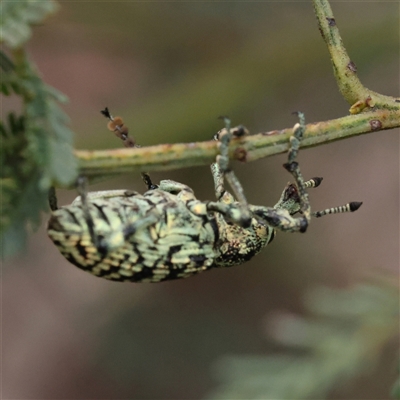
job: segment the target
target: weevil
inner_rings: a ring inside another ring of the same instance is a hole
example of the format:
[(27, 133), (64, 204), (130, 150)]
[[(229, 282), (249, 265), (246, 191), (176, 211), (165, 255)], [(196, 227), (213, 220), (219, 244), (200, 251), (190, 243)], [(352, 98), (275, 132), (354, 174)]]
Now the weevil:
[[(330, 208), (312, 213), (306, 189), (319, 186), (323, 178), (316, 177), (306, 181), (302, 177), (299, 164), (295, 161), (305, 129), (304, 115), (298, 112), (299, 122), (294, 126), (290, 141), (287, 161), (284, 166), (294, 179), (294, 183), (289, 183), (284, 189), (278, 202), (272, 207), (248, 204), (242, 186), (229, 165), (228, 148), (232, 137), (239, 137), (248, 134), (247, 129), (242, 126), (231, 128), (229, 119), (225, 117), (225, 126), (215, 137), (218, 141), (219, 153), (211, 167), (215, 191), (216, 201), (199, 201), (190, 186), (170, 180), (163, 180), (155, 186), (147, 173), (141, 174), (149, 190), (142, 194), (129, 190), (117, 190), (86, 193), (86, 180), (82, 177), (78, 179), (79, 196), (69, 205), (58, 208), (54, 189), (50, 195), (51, 217), (48, 224), (48, 235), (67, 260), (78, 267), (94, 275), (115, 281), (158, 282), (187, 277), (215, 268), (239, 265), (251, 259), (273, 240), (277, 230), (288, 232), (305, 232), (312, 217), (358, 210), (362, 202), (350, 202), (343, 206)], [(113, 118), (107, 108), (102, 112), (110, 121), (108, 127), (130, 147), (137, 146), (128, 136), (128, 131), (120, 117)], [(225, 180), (230, 184), (233, 194), (225, 189)]]

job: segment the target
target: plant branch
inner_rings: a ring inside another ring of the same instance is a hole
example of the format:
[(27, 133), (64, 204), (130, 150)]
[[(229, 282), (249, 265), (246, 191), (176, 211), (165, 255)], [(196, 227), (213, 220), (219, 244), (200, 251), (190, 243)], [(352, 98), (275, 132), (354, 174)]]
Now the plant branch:
[[(333, 13), (327, 0), (313, 0), (320, 31), (331, 55), (335, 75), (340, 91), (346, 100), (351, 104), (350, 114), (358, 114), (332, 120), (308, 124), (300, 147), (305, 148), (371, 132), (400, 127), (400, 99), (380, 94), (369, 90), (363, 86), (356, 74), (357, 70), (355, 64), (350, 59), (343, 44)], [(135, 171), (144, 172), (158, 170), (169, 170), (192, 166), (207, 165), (214, 161), (218, 151), (216, 141), (180, 144), (167, 144), (149, 147), (98, 151), (90, 151), (78, 150), (74, 152), (79, 162), (80, 173), (89, 177), (92, 181), (118, 174)], [(233, 140), (230, 146), (230, 157), (237, 160), (247, 162), (287, 151), (292, 128), (262, 133)]]
[(336, 21), (334, 17), (328, 0), (313, 0), (315, 12), (318, 22), (320, 32), (327, 46), (330, 53), (334, 72), (339, 89), (346, 101), (351, 104), (350, 113), (355, 114), (360, 112), (367, 107), (373, 107), (383, 109), (396, 110), (400, 110), (400, 99), (380, 94), (366, 88), (360, 81), (357, 75), (357, 68), (354, 62), (350, 58), (343, 44)]
[[(218, 151), (216, 141), (204, 141), (206, 142), (171, 144), (166, 144), (147, 147), (97, 151), (77, 150), (75, 154), (79, 162), (81, 174), (93, 179), (135, 171), (142, 171), (169, 170), (192, 166), (208, 165), (214, 161)], [(306, 148), (350, 137), (377, 131), (394, 128), (400, 126), (400, 110), (376, 110), (348, 116), (332, 120), (308, 124), (304, 136), (301, 147)], [(260, 133), (233, 140), (230, 146), (230, 158), (241, 161), (248, 162), (272, 155), (287, 152), (289, 144), (289, 137), (292, 132), (292, 128), (287, 128), (282, 130)]]

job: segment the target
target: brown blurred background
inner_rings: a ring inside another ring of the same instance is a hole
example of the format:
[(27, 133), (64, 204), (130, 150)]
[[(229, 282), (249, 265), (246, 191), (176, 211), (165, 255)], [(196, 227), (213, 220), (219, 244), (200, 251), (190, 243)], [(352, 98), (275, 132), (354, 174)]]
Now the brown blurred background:
[[(185, 280), (156, 284), (120, 284), (95, 278), (68, 264), (45, 235), (46, 215), (41, 229), (32, 236), (26, 253), (8, 262), (3, 269), (3, 397), (13, 399), (200, 399), (216, 386), (211, 367), (220, 357), (229, 354), (268, 354), (275, 348), (263, 325), (268, 313), (283, 311), (301, 314), (303, 294), (314, 285), (350, 286), (362, 280), (368, 270), (397, 275), (399, 264), (399, 130), (379, 132), (302, 151), (299, 158), (305, 177), (324, 176), (323, 186), (310, 193), (314, 210), (354, 201), (365, 202), (357, 213), (331, 216), (314, 221), (306, 234), (280, 234), (264, 252), (243, 266), (213, 271)], [(106, 128), (106, 121), (99, 111), (107, 105), (114, 115), (122, 115), (134, 138), (142, 145), (209, 140), (221, 126), (218, 115), (229, 115), (234, 124), (244, 124), (252, 133), (289, 127), (296, 122), (290, 112), (301, 109), (310, 123), (345, 116), (349, 107), (337, 90), (328, 53), (318, 31), (311, 2), (62, 2), (60, 11), (35, 30), (28, 50), (47, 82), (68, 95), (71, 102), (64, 108), (70, 116), (77, 149), (121, 148), (121, 144)], [(395, 2), (332, 2), (335, 17), (350, 56), (357, 66), (361, 81), (374, 91), (399, 97), (399, 4)], [(248, 164), (234, 164), (235, 171), (243, 183), (250, 203), (273, 206), (290, 177), (282, 167), (285, 157), (281, 155)], [(334, 397), (384, 399), (394, 379), (393, 354), (389, 354), (379, 369), (379, 380), (374, 369), (360, 382), (345, 385)], [(153, 173), (153, 180), (172, 179), (191, 185), (199, 199), (213, 199), (212, 178), (208, 167)], [(92, 186), (91, 190), (121, 188), (145, 190), (138, 172)], [(59, 191), (61, 205), (70, 202), (77, 194), (73, 191)]]

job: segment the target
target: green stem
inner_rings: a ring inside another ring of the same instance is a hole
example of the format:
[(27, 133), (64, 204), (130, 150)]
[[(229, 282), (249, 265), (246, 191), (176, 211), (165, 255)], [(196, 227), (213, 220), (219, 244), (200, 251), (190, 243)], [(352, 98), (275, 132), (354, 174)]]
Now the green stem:
[(313, 0), (315, 12), (318, 22), (320, 32), (327, 46), (330, 53), (334, 72), (340, 92), (349, 104), (354, 105), (360, 101), (359, 105), (350, 109), (350, 113), (356, 113), (367, 107), (373, 107), (383, 109), (396, 110), (400, 110), (400, 100), (393, 97), (380, 94), (366, 88), (360, 81), (357, 75), (357, 68), (354, 62), (350, 58), (343, 44), (336, 21), (334, 17), (328, 0)]
[[(78, 159), (81, 173), (91, 179), (111, 176), (134, 171), (148, 172), (158, 170), (170, 170), (193, 166), (208, 165), (214, 162), (218, 152), (215, 140), (195, 143), (167, 144), (148, 147), (97, 151), (78, 150), (74, 152)], [(377, 131), (394, 128), (400, 126), (400, 110), (377, 110), (332, 120), (308, 124), (300, 147), (306, 148), (350, 137)], [(282, 130), (260, 133), (233, 140), (230, 145), (230, 157), (237, 160), (247, 162), (252, 161), (272, 155), (287, 152), (289, 145), (289, 137), (292, 132), (292, 128), (287, 128)]]
[[(355, 64), (351, 61), (344, 46), (328, 0), (313, 0), (315, 12), (318, 20), (320, 31), (330, 52), (336, 79), (340, 90), (345, 99), (351, 104), (350, 113), (356, 114), (333, 120), (316, 123), (308, 124), (301, 147), (306, 148), (346, 138), (371, 132), (400, 127), (400, 99), (376, 93), (365, 88), (357, 77)], [(75, 152), (80, 166), (80, 173), (88, 177), (92, 180), (128, 172), (137, 171), (144, 172), (158, 170), (171, 170), (190, 166), (209, 165), (214, 161), (218, 151), (215, 141), (208, 141), (195, 143), (163, 145), (139, 148), (98, 151), (87, 151), (79, 150)], [(289, 137), (292, 132), (292, 127), (278, 131), (262, 133), (231, 141), (230, 150), (230, 157), (242, 161), (252, 161), (275, 154), (287, 152), (289, 144)]]

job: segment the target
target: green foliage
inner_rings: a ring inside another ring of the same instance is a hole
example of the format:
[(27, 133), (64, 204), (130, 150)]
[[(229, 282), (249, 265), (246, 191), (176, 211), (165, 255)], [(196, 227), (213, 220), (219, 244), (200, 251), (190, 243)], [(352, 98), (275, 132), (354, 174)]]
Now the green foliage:
[(398, 334), (398, 288), (381, 283), (360, 285), (350, 290), (335, 290), (322, 287), (310, 293), (306, 306), (314, 316), (308, 319), (284, 315), (277, 319), (273, 327), (274, 336), (281, 344), (293, 348), (282, 355), (265, 357), (261, 356), (232, 356), (221, 360), (217, 366), (217, 374), (221, 384), (207, 399), (287, 399), (326, 398), (330, 391), (342, 388), (348, 380), (368, 369), (377, 361), (382, 349), (387, 342)]
[(57, 3), (51, 0), (43, 0), (39, 1), (31, 0), (21, 0), (17, 1), (4, 1), (1, 5), (0, 28), (0, 41), (5, 43), (10, 48), (17, 48), (24, 44), (31, 36), (31, 25), (40, 23), (50, 14), (56, 11), (58, 7)]
[[(77, 163), (73, 154), (72, 141), (72, 133), (67, 126), (68, 119), (57, 103), (66, 101), (66, 97), (43, 82), (34, 66), (27, 58), (25, 53), (21, 48), (13, 51), (14, 58), (10, 59), (5, 53), (0, 52), (0, 65), (2, 72), (0, 91), (5, 96), (16, 95), (21, 99), (22, 111), (18, 114), (12, 111), (0, 125), (1, 143), (0, 164), (1, 168), (0, 177), (1, 202), (0, 231), (2, 242), (1, 252), (5, 256), (9, 256), (22, 249), (26, 240), (27, 226), (37, 227), (40, 221), (40, 212), (47, 209), (47, 193), (52, 184), (68, 185), (73, 182), (77, 174)], [(19, 45), (29, 37), (29, 23), (38, 22), (54, 8), (54, 2), (27, 2), (3, 3), (3, 27), (2, 38), (11, 48)]]

